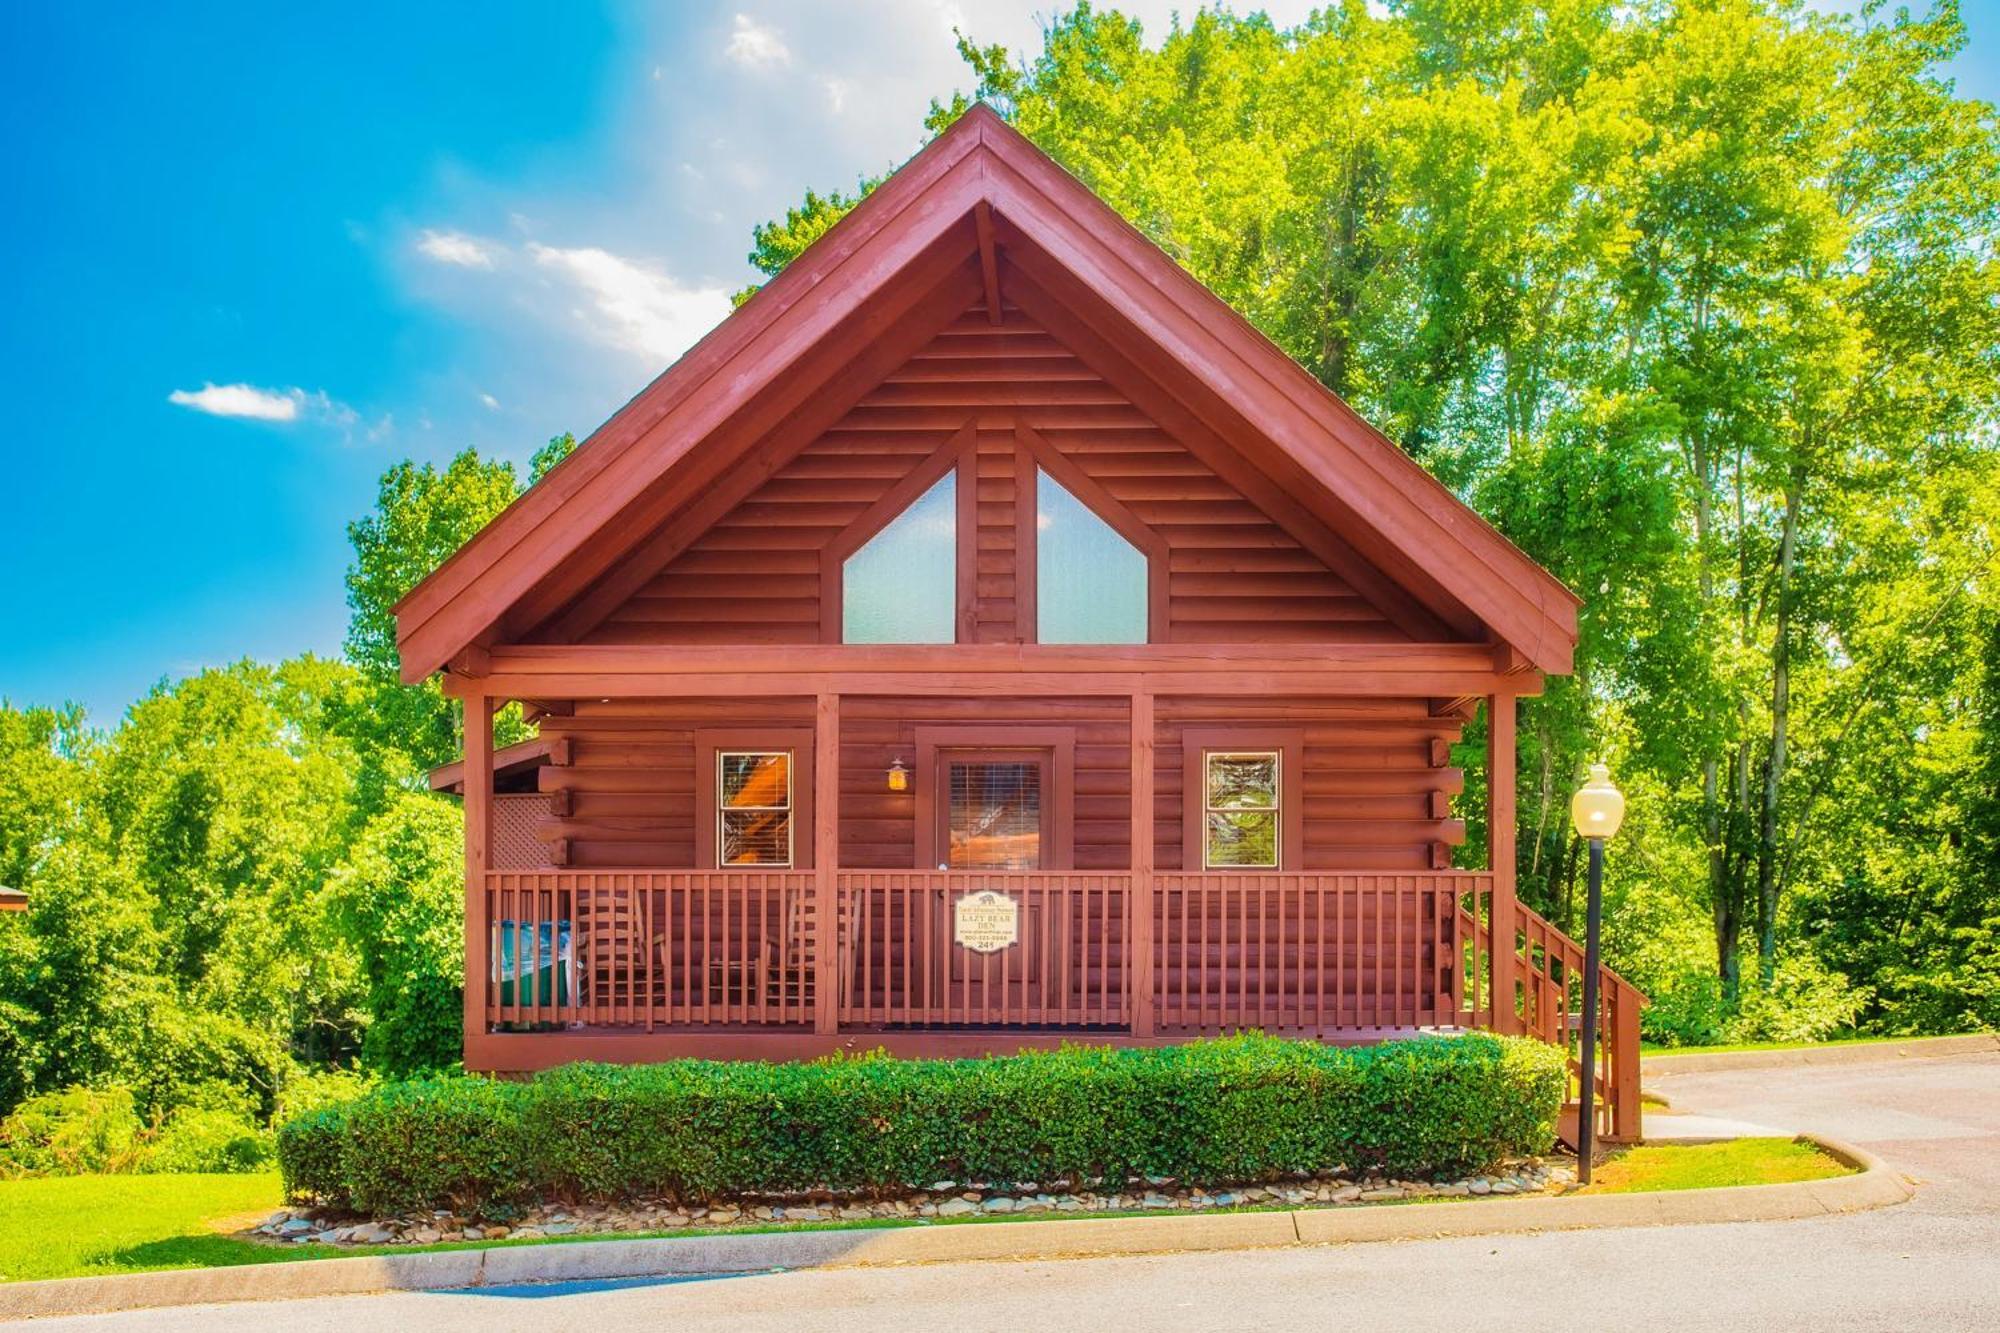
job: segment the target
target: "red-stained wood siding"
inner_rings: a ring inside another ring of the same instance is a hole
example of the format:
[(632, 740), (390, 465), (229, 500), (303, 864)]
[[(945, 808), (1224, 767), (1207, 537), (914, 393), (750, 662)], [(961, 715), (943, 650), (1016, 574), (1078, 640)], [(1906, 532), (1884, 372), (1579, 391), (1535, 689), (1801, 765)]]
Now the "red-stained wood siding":
[[(543, 828), (546, 840), (567, 839), (568, 865), (580, 868), (646, 867), (694, 868), (696, 807), (695, 730), (737, 727), (750, 730), (812, 725), (811, 700), (746, 698), (740, 699), (576, 701), (574, 715), (545, 717), (540, 724), (543, 736), (569, 739), (568, 764), (545, 766), (539, 773), (541, 791), (566, 794), (569, 814), (553, 813)], [(796, 838), (810, 839), (810, 830), (795, 830)]]
[(1011, 429), (981, 427), (976, 455), (977, 497), (976, 560), (972, 623), (976, 643), (1010, 643), (1024, 640), (1017, 624), (1018, 589), (1015, 564), (1018, 478), (1015, 442)]
[(869, 868), (914, 867), (917, 838), (915, 788), (929, 776), (913, 771), (911, 791), (895, 795), (886, 790), (885, 773), (894, 758), (914, 765), (918, 728), (1062, 727), (1074, 729), (1073, 869), (1120, 870), (1128, 867), (1130, 819), (1129, 722), (1123, 699), (956, 700), (932, 698), (856, 698), (842, 701), (841, 865)]
[[(1444, 765), (1436, 744), (1457, 739), (1458, 722), (1430, 716), (1425, 700), (1269, 700), (1161, 698), (1156, 704), (1155, 857), (1160, 869), (1182, 869), (1184, 734), (1187, 730), (1287, 726), (1303, 733), (1302, 780), (1303, 864), (1288, 869), (1411, 870), (1430, 868), (1436, 846), (1455, 837), (1456, 824), (1442, 817), (1444, 802), (1462, 786), (1462, 774)], [(811, 702), (803, 699), (656, 699), (577, 703), (574, 715), (544, 718), (544, 736), (567, 738), (567, 763), (541, 769), (540, 788), (568, 804), (542, 824), (545, 841), (565, 840), (572, 868), (695, 867), (697, 788), (695, 731), (709, 728), (757, 730), (811, 724)], [(1120, 870), (1129, 867), (1131, 782), (1128, 705), (1117, 698), (981, 700), (852, 696), (842, 702), (840, 766), (840, 848), (843, 867), (899, 869), (916, 864), (916, 786), (930, 777), (914, 771), (910, 791), (889, 793), (884, 776), (893, 760), (917, 766), (919, 728), (1061, 727), (1074, 731), (1073, 869)]]
[(1160, 870), (1201, 869), (1184, 864), (1184, 798), (1199, 799), (1198, 793), (1184, 794), (1184, 732), (1191, 728), (1213, 729), (1286, 727), (1302, 732), (1303, 865), (1286, 869), (1343, 870), (1415, 870), (1432, 868), (1434, 847), (1458, 839), (1460, 826), (1442, 816), (1443, 804), (1463, 787), (1463, 773), (1444, 764), (1435, 742), (1456, 742), (1462, 725), (1454, 718), (1431, 716), (1427, 701), (1419, 699), (1272, 699), (1255, 701), (1162, 697), (1156, 701), (1155, 857)]
[(971, 636), (980, 643), (1017, 641), (1016, 533), (1017, 455), (1013, 424), (1023, 420), (1165, 539), (1168, 550), (1169, 640), (1187, 642), (1297, 642), (1407, 639), (1378, 609), (1051, 335), (1010, 306), (996, 326), (977, 304), (954, 322), (582, 638), (591, 643), (811, 643), (820, 636), (816, 553), (967, 420), (977, 421), (975, 573)]

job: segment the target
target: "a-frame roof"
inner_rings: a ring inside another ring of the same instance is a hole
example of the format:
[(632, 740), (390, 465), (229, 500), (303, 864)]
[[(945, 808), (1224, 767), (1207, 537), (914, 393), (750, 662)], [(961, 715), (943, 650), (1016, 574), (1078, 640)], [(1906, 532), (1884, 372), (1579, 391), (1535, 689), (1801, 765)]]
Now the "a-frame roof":
[(990, 284), (996, 243), (1026, 283), (1009, 297), (1034, 306), (1041, 320), (1176, 434), (1234, 449), (1350, 546), (1357, 562), (1387, 573), (1456, 638), (1491, 638), (1542, 671), (1567, 672), (1575, 645), (1578, 599), (1044, 153), (982, 105), (973, 107), (395, 606), (404, 679), (419, 681), (474, 646), (515, 639), (554, 619), (642, 541), (681, 520), (690, 501), (754, 451), (768, 468), (894, 367), (984, 280)]

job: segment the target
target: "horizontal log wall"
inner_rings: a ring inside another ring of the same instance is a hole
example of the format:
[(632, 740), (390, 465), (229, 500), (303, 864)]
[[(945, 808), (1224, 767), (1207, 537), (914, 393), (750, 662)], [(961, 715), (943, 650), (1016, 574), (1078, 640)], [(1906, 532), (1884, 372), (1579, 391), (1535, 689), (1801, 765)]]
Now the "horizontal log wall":
[[(1462, 787), (1462, 773), (1446, 765), (1444, 747), (1459, 734), (1456, 719), (1432, 717), (1425, 700), (1217, 699), (1162, 697), (1156, 704), (1155, 857), (1160, 869), (1183, 868), (1183, 733), (1189, 728), (1291, 726), (1303, 734), (1303, 870), (1416, 870), (1430, 868), (1441, 846), (1458, 838), (1459, 824), (1446, 817), (1448, 800)], [(541, 829), (544, 842), (564, 844), (567, 865), (583, 868), (694, 867), (696, 809), (695, 732), (702, 728), (810, 727), (811, 703), (803, 698), (576, 701), (573, 715), (544, 718), (543, 735), (565, 740), (564, 763), (540, 770), (540, 786), (555, 802)], [(889, 793), (884, 776), (893, 760), (915, 765), (919, 727), (985, 726), (1063, 727), (1075, 729), (1074, 866), (1080, 870), (1120, 870), (1130, 866), (1130, 768), (1128, 704), (1117, 698), (980, 699), (856, 697), (842, 701), (840, 863), (861, 868), (911, 868), (916, 852), (915, 791)]]
[(1447, 765), (1445, 747), (1458, 739), (1462, 724), (1454, 717), (1434, 717), (1423, 699), (1327, 700), (1295, 697), (1260, 700), (1162, 697), (1156, 703), (1156, 864), (1161, 870), (1201, 868), (1184, 864), (1184, 732), (1190, 728), (1286, 727), (1303, 733), (1303, 864), (1289, 869), (1364, 870), (1423, 870), (1442, 857), (1440, 848), (1463, 837), (1460, 823), (1447, 817), (1449, 798), (1463, 788), (1463, 772)]
[(913, 772), (910, 790), (899, 794), (886, 791), (885, 773), (895, 758), (914, 766), (918, 727), (1066, 727), (1075, 731), (1074, 869), (1115, 871), (1129, 866), (1130, 799), (1129, 726), (1125, 701), (1112, 699), (961, 700), (934, 698), (854, 698), (842, 702), (841, 861), (847, 867), (900, 868), (916, 865), (915, 786), (925, 775)]
[(1397, 641), (1408, 637), (1323, 563), (1048, 333), (1010, 306), (998, 327), (976, 305), (765, 482), (585, 636), (588, 643), (807, 644), (818, 640), (817, 552), (968, 419), (977, 419), (975, 573), (970, 627), (974, 642), (1017, 641), (1015, 419), (1025, 421), (1162, 537), (1168, 548), (1169, 626), (1154, 637), (1187, 642)]
[[(576, 867), (687, 868), (696, 865), (695, 730), (704, 728), (812, 726), (810, 699), (656, 699), (576, 702), (574, 715), (545, 717), (540, 724), (544, 736), (568, 740), (567, 763), (539, 770), (541, 790), (556, 794), (557, 809), (544, 827), (545, 840), (567, 842), (567, 864)], [(797, 847), (809, 845), (810, 830), (799, 829)], [(800, 772), (798, 782), (809, 781), (809, 772)]]

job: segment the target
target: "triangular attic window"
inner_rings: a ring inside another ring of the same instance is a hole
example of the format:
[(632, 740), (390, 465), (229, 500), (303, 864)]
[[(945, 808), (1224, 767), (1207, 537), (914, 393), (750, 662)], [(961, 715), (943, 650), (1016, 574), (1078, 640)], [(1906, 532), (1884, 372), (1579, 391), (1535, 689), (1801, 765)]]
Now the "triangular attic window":
[(1043, 470), (1037, 477), (1036, 607), (1038, 641), (1053, 644), (1140, 644), (1148, 641), (1148, 571), (1146, 555)]
[(956, 471), (949, 472), (845, 561), (842, 572), (842, 641), (851, 644), (931, 644), (955, 642), (956, 621)]

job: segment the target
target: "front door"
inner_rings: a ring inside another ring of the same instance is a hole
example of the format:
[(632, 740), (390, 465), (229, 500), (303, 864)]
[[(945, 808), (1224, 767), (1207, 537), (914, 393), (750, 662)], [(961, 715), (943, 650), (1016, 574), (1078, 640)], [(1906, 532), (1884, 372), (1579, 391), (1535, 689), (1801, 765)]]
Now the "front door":
[(1043, 868), (1050, 838), (1051, 754), (1045, 750), (939, 749), (937, 758), (935, 812), (938, 823), (934, 844), (939, 853), (938, 869), (1001, 870), (1031, 870)]

